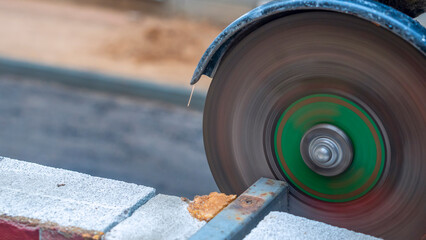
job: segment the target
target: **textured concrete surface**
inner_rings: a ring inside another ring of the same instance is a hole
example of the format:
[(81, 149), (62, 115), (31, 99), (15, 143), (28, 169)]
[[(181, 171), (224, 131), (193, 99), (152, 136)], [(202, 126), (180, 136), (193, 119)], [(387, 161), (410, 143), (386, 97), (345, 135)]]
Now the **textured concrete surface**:
[(0, 155), (41, 164), (47, 166), (62, 168), (89, 174), (95, 176), (109, 178), (154, 187), (158, 193), (183, 196), (190, 198), (197, 194), (205, 194), (218, 190), (211, 174), (205, 155), (202, 134), (202, 113), (188, 109), (142, 99), (103, 93), (38, 81), (34, 79), (0, 74)]
[(147, 239), (151, 240), (162, 239), (187, 239), (205, 224), (205, 222), (199, 221), (190, 215), (186, 208), (188, 204), (182, 201), (179, 197), (164, 195), (160, 194), (153, 198), (137, 210), (135, 212), (132, 216), (119, 224), (110, 231), (106, 236), (106, 240), (143, 240)]
[(47, 167), (30, 163), (4, 158), (0, 162), (0, 215), (19, 216), (53, 222), (63, 226), (73, 226), (89, 230), (106, 231), (127, 217), (136, 209), (150, 199), (156, 191), (152, 188), (119, 181), (94, 177), (85, 174)]
[(271, 212), (243, 239), (246, 240), (259, 240), (263, 239), (274, 240), (282, 240), (286, 239), (297, 240), (335, 240), (347, 239), (368, 240), (378, 239), (377, 238), (366, 235), (341, 228), (336, 227), (323, 223), (296, 216), (283, 212)]

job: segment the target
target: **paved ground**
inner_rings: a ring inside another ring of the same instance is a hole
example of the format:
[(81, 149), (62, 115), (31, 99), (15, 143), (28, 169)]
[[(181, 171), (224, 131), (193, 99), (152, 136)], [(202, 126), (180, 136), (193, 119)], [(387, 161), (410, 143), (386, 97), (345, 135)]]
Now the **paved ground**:
[(0, 75), (0, 155), (50, 166), (73, 170), (97, 176), (121, 180), (153, 187), (160, 193), (191, 197), (196, 194), (204, 194), (217, 190), (206, 161), (202, 140), (202, 113), (145, 100), (106, 94), (41, 82), (33, 79), (24, 79), (16, 76)]

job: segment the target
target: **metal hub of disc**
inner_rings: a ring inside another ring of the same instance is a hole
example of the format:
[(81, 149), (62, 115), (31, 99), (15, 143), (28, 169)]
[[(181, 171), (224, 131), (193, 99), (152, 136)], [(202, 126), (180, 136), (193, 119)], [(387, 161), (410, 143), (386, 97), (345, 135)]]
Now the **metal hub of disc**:
[(319, 174), (325, 176), (337, 176), (347, 169), (352, 161), (353, 151), (351, 142), (348, 136), (336, 126), (329, 124), (318, 124), (307, 131), (302, 138), (300, 145), (300, 152), (305, 163), (310, 169)]
[(392, 33), (371, 23), (352, 16), (337, 13), (312, 11), (300, 12), (282, 17), (262, 25), (242, 39), (227, 52), (217, 69), (209, 89), (204, 110), (203, 128), (205, 149), (211, 170), (218, 186), (225, 193), (241, 193), (262, 176), (287, 181), (290, 186), (289, 201), (290, 213), (386, 239), (419, 239), (426, 233), (424, 228), (426, 193), (426, 160), (426, 123), (426, 84), (426, 57), (422, 52)]

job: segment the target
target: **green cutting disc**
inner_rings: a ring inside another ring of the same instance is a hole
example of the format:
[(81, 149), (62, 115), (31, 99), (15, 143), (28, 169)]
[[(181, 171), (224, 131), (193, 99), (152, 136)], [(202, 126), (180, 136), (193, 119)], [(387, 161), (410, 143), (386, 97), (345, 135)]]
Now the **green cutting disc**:
[[(286, 176), (298, 189), (311, 196), (325, 201), (338, 202), (353, 200), (363, 195), (373, 187), (380, 177), (385, 163), (385, 154), (383, 139), (376, 125), (369, 115), (352, 101), (335, 95), (323, 94), (315, 94), (300, 99), (287, 108), (281, 116), (275, 130), (274, 139), (275, 153), (282, 171)], [(322, 123), (327, 123), (338, 127), (344, 131), (352, 141), (354, 152), (352, 163), (346, 171), (336, 176), (329, 177), (320, 175), (311, 170), (305, 163), (302, 158), (299, 145), (304, 134), (312, 127)]]

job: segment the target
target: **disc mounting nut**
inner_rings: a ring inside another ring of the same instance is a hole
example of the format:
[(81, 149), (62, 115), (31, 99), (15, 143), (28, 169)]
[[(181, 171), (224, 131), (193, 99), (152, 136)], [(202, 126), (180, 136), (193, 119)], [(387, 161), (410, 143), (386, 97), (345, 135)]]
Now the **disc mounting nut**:
[(352, 162), (353, 150), (351, 142), (349, 138), (342, 130), (335, 126), (330, 124), (318, 124), (308, 130), (303, 137), (300, 144), (300, 152), (305, 163), (310, 169), (319, 174), (325, 176), (337, 176), (346, 170)]

